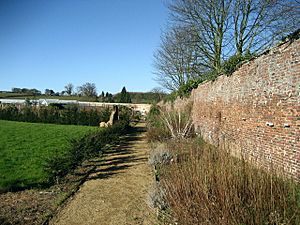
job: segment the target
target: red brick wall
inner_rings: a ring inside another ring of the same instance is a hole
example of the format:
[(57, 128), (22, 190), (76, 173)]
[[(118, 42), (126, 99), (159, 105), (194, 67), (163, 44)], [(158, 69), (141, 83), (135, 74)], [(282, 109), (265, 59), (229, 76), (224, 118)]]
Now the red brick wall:
[[(269, 167), (271, 161), (272, 165), (284, 167), (286, 173), (300, 179), (300, 39), (291, 43), (285, 43), (275, 48), (255, 59), (245, 64), (231, 76), (220, 76), (216, 81), (204, 83), (192, 92), (190, 99), (193, 103), (193, 107), (192, 114), (196, 129), (207, 141), (230, 150), (237, 154), (241, 153), (253, 161), (258, 162), (265, 167)], [(181, 105), (177, 100), (174, 105)]]

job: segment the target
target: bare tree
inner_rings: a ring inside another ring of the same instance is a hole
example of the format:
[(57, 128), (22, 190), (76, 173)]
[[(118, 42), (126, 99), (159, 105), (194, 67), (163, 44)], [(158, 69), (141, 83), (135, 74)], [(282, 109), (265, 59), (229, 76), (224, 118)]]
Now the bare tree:
[(156, 79), (162, 86), (171, 91), (177, 90), (180, 86), (185, 84), (188, 80), (196, 76), (197, 66), (195, 58), (195, 48), (191, 44), (191, 36), (188, 28), (174, 28), (162, 35), (162, 42), (160, 48), (156, 52), (154, 56), (154, 66), (156, 70)]
[(233, 3), (231, 14), (233, 21), (230, 21), (231, 27), (234, 32), (229, 36), (232, 36), (235, 42), (236, 54), (242, 54), (246, 52), (258, 52), (263, 50), (274, 44), (277, 41), (291, 32), (298, 28), (300, 20), (300, 6), (299, 1), (291, 0), (235, 0)]
[(83, 95), (81, 96), (85, 96), (92, 97), (97, 96), (96, 85), (94, 83), (90, 83), (88, 82), (86, 83), (81, 86), (77, 87), (78, 94)]
[(175, 0), (168, 5), (175, 25), (182, 24), (194, 27), (197, 38), (197, 46), (202, 54), (208, 58), (212, 63), (213, 68), (218, 71), (222, 61), (222, 57), (226, 58), (234, 53), (241, 54), (245, 52), (258, 52), (267, 48), (275, 42), (279, 40), (284, 36), (299, 28), (300, 16), (300, 7), (299, 0)]
[(195, 46), (197, 54), (197, 60), (201, 62), (211, 69), (217, 71), (221, 71), (222, 55), (224, 52), (224, 41), (225, 35), (228, 30), (228, 23), (231, 4), (232, 0), (174, 0), (169, 6), (173, 20), (176, 24), (180, 24), (189, 27), (193, 30), (192, 34), (195, 35), (192, 45)]
[(72, 95), (72, 94), (74, 90), (74, 85), (70, 83), (69, 83), (64, 87), (65, 89), (65, 93), (69, 94), (67, 95)]
[(160, 48), (156, 52), (154, 65), (156, 69), (157, 81), (165, 88), (172, 91), (176, 90), (192, 78), (205, 76), (207, 71), (212, 71), (216, 74), (222, 73), (222, 63), (232, 55), (242, 55), (248, 53), (258, 53), (264, 50), (286, 35), (299, 28), (300, 16), (300, 7), (299, 0), (170, 0), (168, 4), (170, 12), (171, 24), (168, 32), (163, 35)]

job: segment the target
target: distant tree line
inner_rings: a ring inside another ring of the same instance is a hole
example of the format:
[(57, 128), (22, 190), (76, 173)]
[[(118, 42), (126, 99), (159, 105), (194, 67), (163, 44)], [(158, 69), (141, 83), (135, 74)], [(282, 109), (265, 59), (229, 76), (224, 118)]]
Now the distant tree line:
[(13, 105), (8, 105), (0, 108), (0, 119), (3, 120), (19, 121), (26, 122), (50, 123), (59, 124), (80, 125), (98, 126), (101, 121), (108, 121), (109, 119), (111, 109), (105, 108), (100, 110), (92, 109), (86, 110), (75, 105), (71, 105), (63, 106), (54, 104), (47, 107), (38, 107), (26, 106), (19, 109), (19, 108)]
[[(164, 99), (167, 94), (160, 89), (156, 88), (148, 92), (129, 92), (129, 95), (130, 93), (132, 103), (145, 103), (149, 104), (156, 103)], [(118, 93), (117, 95), (119, 95)]]
[(20, 88), (12, 88), (12, 92), (15, 93), (25, 94), (32, 95), (41, 95), (41, 91), (40, 91), (36, 89)]
[[(159, 101), (163, 99), (166, 94), (162, 90), (158, 88), (153, 89), (149, 92), (128, 92), (125, 86), (122, 88), (121, 92), (114, 95), (111, 93), (102, 91), (98, 96), (97, 89), (95, 83), (91, 83), (87, 82), (87, 83), (77, 87), (75, 92), (75, 87), (71, 82), (64, 86), (64, 90), (60, 92), (56, 92), (52, 89), (45, 89), (43, 97), (46, 96), (72, 96), (71, 99), (75, 99), (89, 101), (94, 101), (112, 103), (116, 102), (121, 103), (154, 103)], [(30, 96), (41, 96), (41, 91), (36, 89), (18, 88), (12, 88), (12, 93), (17, 93), (25, 97), (29, 100)], [(8, 97), (15, 97), (12, 95)]]
[(128, 93), (125, 87), (123, 87), (121, 93), (120, 93), (115, 96), (114, 97), (116, 101), (116, 102), (125, 103), (131, 103), (131, 97), (129, 91)]
[(111, 103), (115, 102), (114, 99), (113, 94), (112, 94), (108, 92), (104, 93), (104, 91), (102, 91), (98, 98), (99, 102), (106, 102)]

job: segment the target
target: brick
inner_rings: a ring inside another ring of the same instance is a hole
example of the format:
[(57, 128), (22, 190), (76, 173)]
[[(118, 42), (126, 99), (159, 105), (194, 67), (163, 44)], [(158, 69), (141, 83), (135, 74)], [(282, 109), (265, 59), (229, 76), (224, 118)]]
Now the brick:
[[(182, 99), (178, 98), (174, 103), (174, 108), (178, 110), (182, 110), (186, 108), (188, 104), (192, 105), (192, 117), (197, 132), (201, 131), (204, 139), (213, 144), (222, 143), (222, 146), (230, 146), (231, 152), (242, 151), (246, 158), (252, 159), (264, 168), (271, 168), (270, 161), (276, 168), (284, 167), (287, 175), (293, 176), (296, 180), (300, 178), (300, 117), (299, 113), (300, 109), (300, 39), (290, 43), (283, 44), (278, 47), (242, 66), (230, 76), (220, 76), (213, 82), (207, 82), (201, 85), (196, 89), (192, 91), (191, 97), (187, 99)], [(266, 126), (266, 122), (274, 124), (274, 127)], [(288, 124), (289, 127), (284, 128), (284, 124)]]

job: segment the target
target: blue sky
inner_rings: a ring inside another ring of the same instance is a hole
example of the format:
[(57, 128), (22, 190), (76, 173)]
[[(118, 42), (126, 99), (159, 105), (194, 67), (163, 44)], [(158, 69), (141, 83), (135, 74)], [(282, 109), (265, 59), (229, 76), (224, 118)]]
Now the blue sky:
[(0, 0), (0, 90), (10, 90), (14, 87), (36, 88), (43, 91), (47, 88), (61, 92), (67, 83), (72, 83), (76, 86), (89, 82), (95, 83), (99, 92), (103, 90), (116, 93), (124, 86), (130, 91), (147, 91), (159, 85), (153, 79), (153, 54), (160, 42), (160, 34), (166, 23), (167, 17), (167, 9), (163, 0), (23, 0)]

